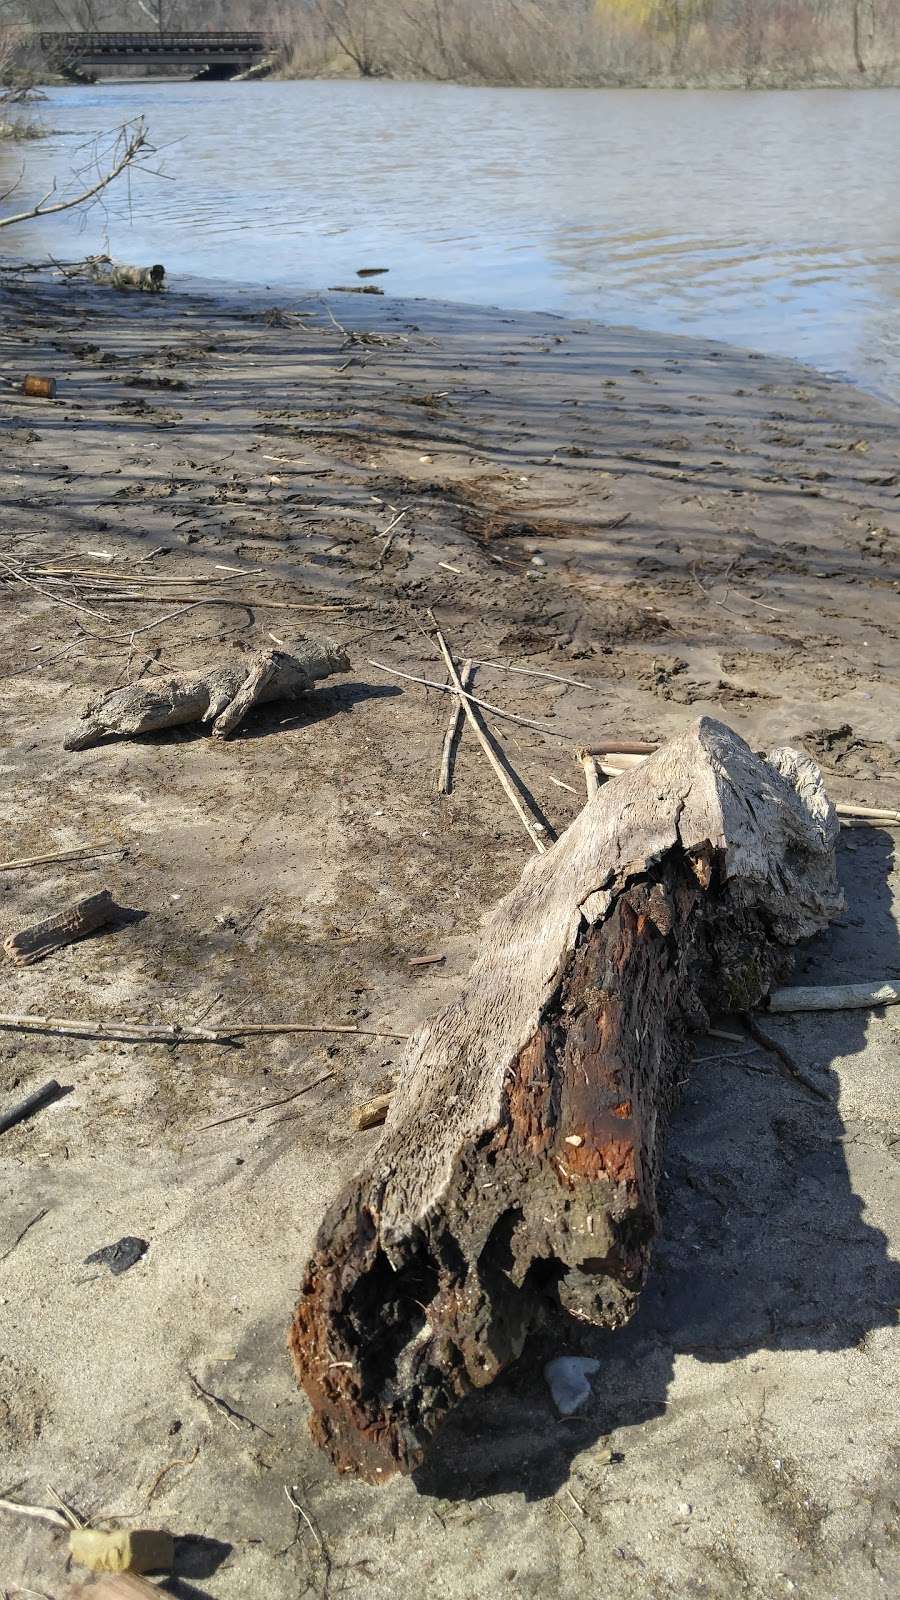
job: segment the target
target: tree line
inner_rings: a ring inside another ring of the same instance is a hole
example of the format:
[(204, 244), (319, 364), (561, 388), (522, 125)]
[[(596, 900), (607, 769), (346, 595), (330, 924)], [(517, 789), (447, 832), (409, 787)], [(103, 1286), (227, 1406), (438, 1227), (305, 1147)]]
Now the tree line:
[(0, 0), (0, 26), (41, 29), (107, 29), (252, 28), (269, 32), (275, 44), (277, 70), (295, 77), (353, 72), (366, 77), (408, 77), (467, 82), (546, 85), (731, 84), (897, 83), (900, 79), (900, 0)]

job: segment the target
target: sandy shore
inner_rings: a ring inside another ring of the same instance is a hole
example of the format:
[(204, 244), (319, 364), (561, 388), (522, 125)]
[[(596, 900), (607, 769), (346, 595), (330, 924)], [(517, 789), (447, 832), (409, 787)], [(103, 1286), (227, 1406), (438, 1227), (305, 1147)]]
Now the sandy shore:
[[(809, 370), (725, 347), (565, 321), (352, 295), (290, 300), (132, 297), (30, 284), (0, 291), (4, 375), (55, 374), (55, 403), (3, 395), (3, 558), (120, 571), (138, 599), (3, 582), (4, 860), (110, 840), (125, 853), (100, 861), (0, 872), (2, 936), (101, 886), (146, 916), (31, 968), (2, 972), (3, 1012), (194, 1022), (325, 1020), (406, 1032), (458, 989), (485, 909), (516, 879), (530, 844), (478, 749), (464, 736), (452, 796), (435, 795), (446, 698), (390, 677), (371, 658), (424, 677), (444, 677), (422, 622), (433, 605), (458, 654), (576, 677), (586, 688), (481, 667), (484, 697), (553, 727), (552, 735), (497, 722), (509, 756), (558, 831), (583, 804), (573, 746), (609, 735), (663, 739), (704, 711), (722, 717), (758, 747), (799, 741), (823, 763), (834, 799), (899, 806), (897, 412)], [(899, 1577), (896, 1474), (897, 1018), (888, 1011), (769, 1023), (835, 1100), (830, 1107), (786, 1083), (767, 1054), (705, 1038), (670, 1143), (664, 1234), (640, 1315), (626, 1332), (565, 1345), (601, 1357), (592, 1400), (574, 1422), (557, 1420), (540, 1368), (559, 1340), (534, 1341), (514, 1370), (450, 1421), (418, 1478), (375, 1490), (338, 1478), (311, 1444), (283, 1345), (300, 1271), (325, 1204), (377, 1134), (351, 1131), (350, 1106), (387, 1085), (399, 1045), (331, 1036), (282, 1037), (236, 1050), (0, 1034), (0, 1109), (51, 1076), (73, 1091), (0, 1139), (0, 1492), (46, 1504), (48, 1482), (87, 1518), (115, 1511), (179, 1535), (177, 1594), (187, 1597), (450, 1596), (842, 1597), (885, 1596)], [(96, 688), (214, 661), (305, 629), (327, 630), (347, 647), (353, 668), (300, 706), (272, 705), (225, 745), (188, 732), (67, 754), (63, 735)], [(808, 982), (900, 975), (894, 833), (865, 827), (841, 835), (848, 914), (797, 962)], [(49, 1525), (0, 1514), (0, 1587), (66, 1593), (64, 1536)], [(84, 1258), (125, 1234), (150, 1241), (142, 1261), (118, 1278)], [(416, 973), (409, 960), (438, 951), (446, 964)], [(146, 578), (186, 578), (175, 598)]]

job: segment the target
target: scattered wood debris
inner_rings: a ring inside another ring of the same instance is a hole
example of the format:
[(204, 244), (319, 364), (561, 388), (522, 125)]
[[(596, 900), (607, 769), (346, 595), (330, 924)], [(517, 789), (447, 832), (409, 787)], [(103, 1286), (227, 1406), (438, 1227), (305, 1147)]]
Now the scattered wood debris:
[(131, 685), (105, 693), (87, 705), (78, 723), (64, 741), (67, 750), (82, 750), (110, 736), (131, 738), (195, 722), (212, 725), (213, 736), (226, 737), (233, 733), (254, 706), (284, 698), (293, 698), (310, 692), (317, 681), (333, 673), (349, 671), (349, 658), (338, 645), (327, 639), (302, 635), (289, 651), (275, 648), (261, 650), (249, 658), (210, 669), (201, 676), (161, 679)]
[(436, 625), (433, 613), (429, 613), (435, 628), (435, 635), (459, 702), (478, 739), (491, 766), (538, 853), (543, 854), (555, 835), (542, 816), (538, 813), (530, 796), (518, 778), (505, 754), (501, 760), (495, 740), (489, 736), (484, 724), (475, 711), (473, 700), (464, 690), (452, 655), (443, 633)]
[(815, 763), (791, 750), (775, 751), (766, 763), (723, 724), (702, 717), (623, 784), (610, 784), (581, 813), (551, 853), (528, 864), (517, 887), (496, 907), (463, 992), (410, 1040), (377, 1156), (344, 1189), (330, 1208), (306, 1273), (290, 1336), (296, 1372), (313, 1405), (313, 1434), (338, 1465), (377, 1483), (414, 1466), (454, 1400), (485, 1384), (520, 1353), (526, 1336), (542, 1317), (548, 1293), (583, 1321), (615, 1327), (634, 1311), (657, 1224), (656, 1192), (669, 1117), (695, 1030), (709, 1011), (745, 1010), (763, 998), (791, 945), (825, 926), (844, 904), (834, 873), (838, 824)]

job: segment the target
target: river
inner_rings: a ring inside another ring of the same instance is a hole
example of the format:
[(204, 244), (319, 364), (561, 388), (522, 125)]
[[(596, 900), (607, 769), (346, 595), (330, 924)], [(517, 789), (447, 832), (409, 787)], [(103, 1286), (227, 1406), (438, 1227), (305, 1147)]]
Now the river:
[(389, 267), (380, 284), (393, 293), (585, 315), (604, 321), (704, 336), (794, 357), (900, 400), (900, 91), (696, 92), (491, 89), (414, 83), (325, 81), (200, 84), (155, 81), (52, 89), (40, 110), (49, 138), (0, 151), (0, 189), (27, 163), (21, 194), (35, 195), (88, 161), (93, 136), (143, 112), (165, 176), (139, 173), (108, 192), (104, 205), (6, 233), (3, 247), (25, 256), (72, 257), (103, 250), (132, 263), (164, 262), (172, 284), (190, 278), (271, 285), (274, 298), (354, 281), (357, 267)]

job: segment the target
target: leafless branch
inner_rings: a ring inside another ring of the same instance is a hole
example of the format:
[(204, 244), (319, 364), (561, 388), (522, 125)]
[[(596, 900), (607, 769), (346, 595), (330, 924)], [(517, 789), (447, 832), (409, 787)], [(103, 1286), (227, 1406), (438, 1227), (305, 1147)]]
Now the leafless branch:
[(142, 151), (151, 149), (145, 124), (142, 118), (132, 123), (125, 124), (119, 131), (113, 153), (112, 165), (89, 186), (73, 196), (57, 200), (52, 198), (56, 191), (55, 182), (36, 205), (24, 211), (0, 217), (0, 229), (5, 228), (47, 215), (63, 212), (86, 204), (102, 192), (124, 171), (136, 163), (137, 158)]

